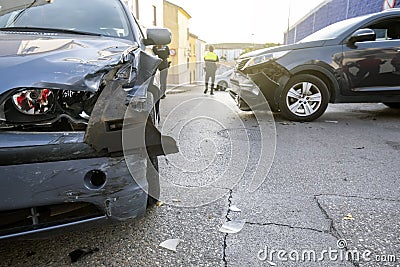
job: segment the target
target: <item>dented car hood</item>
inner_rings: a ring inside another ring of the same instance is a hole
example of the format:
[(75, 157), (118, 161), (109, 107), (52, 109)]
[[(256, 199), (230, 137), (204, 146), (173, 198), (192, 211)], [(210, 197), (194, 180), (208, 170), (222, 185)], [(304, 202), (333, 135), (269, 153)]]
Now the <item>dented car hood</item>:
[(132, 49), (132, 43), (128, 40), (97, 36), (86, 36), (50, 34), (43, 34), (19, 33), (0, 33), (0, 95), (10, 89), (22, 87), (49, 87), (70, 90), (79, 90), (96, 91), (103, 72), (116, 65), (121, 62), (123, 53), (129, 49)]

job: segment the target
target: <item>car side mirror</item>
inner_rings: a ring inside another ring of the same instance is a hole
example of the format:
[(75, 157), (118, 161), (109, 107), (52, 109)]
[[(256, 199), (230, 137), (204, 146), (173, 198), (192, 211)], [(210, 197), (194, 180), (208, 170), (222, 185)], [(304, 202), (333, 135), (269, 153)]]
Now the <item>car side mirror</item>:
[(351, 47), (356, 47), (355, 43), (357, 42), (374, 41), (376, 40), (376, 34), (374, 30), (367, 28), (363, 28), (365, 29), (359, 29), (352, 34), (348, 40), (347, 44)]
[(144, 39), (144, 43), (146, 46), (149, 45), (167, 45), (171, 42), (172, 36), (172, 35), (169, 29), (165, 28), (149, 28), (151, 29), (147, 29), (146, 33), (147, 37), (148, 38)]

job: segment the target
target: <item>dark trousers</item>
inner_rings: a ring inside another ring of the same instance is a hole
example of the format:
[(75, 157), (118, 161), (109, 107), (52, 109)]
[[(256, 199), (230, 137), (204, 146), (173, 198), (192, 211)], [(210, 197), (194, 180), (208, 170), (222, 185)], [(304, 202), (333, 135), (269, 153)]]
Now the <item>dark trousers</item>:
[(216, 71), (206, 71), (205, 76), (205, 93), (208, 89), (208, 84), (210, 77), (211, 79), (211, 92), (212, 94), (214, 89), (215, 75)]

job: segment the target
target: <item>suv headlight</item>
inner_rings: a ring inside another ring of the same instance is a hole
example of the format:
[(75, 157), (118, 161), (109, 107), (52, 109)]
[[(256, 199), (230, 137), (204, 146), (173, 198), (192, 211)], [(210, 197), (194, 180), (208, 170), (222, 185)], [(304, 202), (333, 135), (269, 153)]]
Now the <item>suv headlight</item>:
[(281, 52), (276, 52), (264, 54), (254, 57), (250, 58), (246, 64), (243, 69), (256, 65), (263, 63), (272, 59), (277, 59), (287, 54), (290, 51), (279, 51)]

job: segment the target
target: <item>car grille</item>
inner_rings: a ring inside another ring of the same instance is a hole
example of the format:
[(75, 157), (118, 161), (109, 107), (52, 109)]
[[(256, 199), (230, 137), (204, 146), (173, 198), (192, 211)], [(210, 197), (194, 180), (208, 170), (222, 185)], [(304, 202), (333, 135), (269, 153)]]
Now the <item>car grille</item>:
[(96, 217), (97, 216), (103, 215), (97, 207), (92, 204), (83, 202), (77, 203), (65, 203), (61, 204), (27, 208), (0, 212), (0, 237), (32, 230), (36, 230), (44, 228), (78, 221)]
[(241, 70), (243, 69), (246, 64), (250, 59), (251, 58), (246, 58), (244, 59), (238, 60), (236, 65), (236, 69)]

